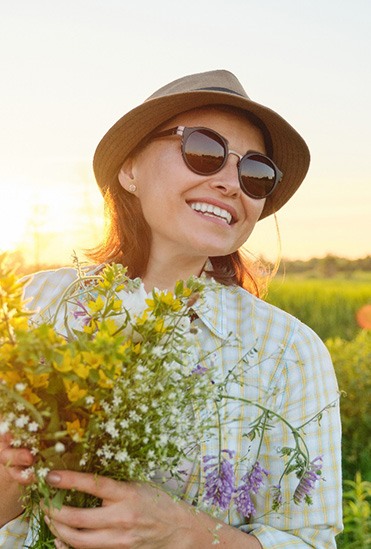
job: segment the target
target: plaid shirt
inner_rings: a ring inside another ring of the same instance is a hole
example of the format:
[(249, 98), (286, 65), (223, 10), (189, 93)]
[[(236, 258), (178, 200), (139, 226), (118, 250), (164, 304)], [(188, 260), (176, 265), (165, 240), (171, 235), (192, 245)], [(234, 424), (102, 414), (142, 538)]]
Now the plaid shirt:
[[(243, 364), (243, 379), (230, 381), (227, 391), (229, 395), (261, 403), (282, 416), (294, 427), (298, 427), (309, 420), (332, 402), (338, 400), (338, 388), (331, 360), (325, 347), (313, 331), (295, 318), (257, 298), (239, 287), (218, 287), (205, 293), (205, 298), (193, 306), (198, 318), (194, 321), (200, 327), (199, 348), (201, 357), (209, 353), (217, 367), (217, 375), (224, 378), (236, 363)], [(305, 428), (305, 441), (311, 457), (323, 456), (323, 478), (313, 492), (313, 505), (296, 505), (292, 499), (298, 480), (294, 474), (285, 476), (281, 483), (284, 504), (279, 512), (272, 512), (272, 486), (277, 484), (283, 470), (283, 461), (277, 449), (294, 444), (289, 427), (281, 421), (274, 422), (273, 428), (265, 431), (258, 458), (260, 464), (270, 472), (267, 481), (254, 499), (257, 514), (248, 520), (233, 511), (226, 513), (224, 521), (257, 537), (264, 549), (283, 549), (288, 547), (326, 549), (336, 547), (335, 535), (341, 531), (341, 433), (338, 403), (325, 411), (320, 421), (309, 422)], [(259, 416), (257, 406), (242, 403), (237, 400), (230, 400), (221, 411), (221, 444), (223, 449), (233, 450), (237, 482), (247, 472), (256, 459), (260, 437), (252, 441), (244, 435), (250, 431), (252, 422)], [(41, 314), (53, 314), (65, 289), (76, 277), (73, 268), (35, 274), (26, 289), (26, 297), (33, 297), (30, 308), (39, 310)], [(219, 438), (212, 438), (203, 444), (184, 489), (186, 500), (191, 503), (201, 499), (203, 483), (202, 456), (219, 454)], [(0, 529), (0, 547), (19, 547), (19, 518)], [(13, 544), (5, 545), (13, 534)], [(238, 337), (239, 344), (234, 343), (234, 336)], [(60, 318), (60, 330), (64, 326)]]

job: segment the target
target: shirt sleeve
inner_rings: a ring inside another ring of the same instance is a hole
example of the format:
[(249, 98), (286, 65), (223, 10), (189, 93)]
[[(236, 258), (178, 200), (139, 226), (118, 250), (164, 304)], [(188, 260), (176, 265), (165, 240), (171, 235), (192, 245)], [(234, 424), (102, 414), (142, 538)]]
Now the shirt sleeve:
[(29, 522), (21, 516), (16, 518), (3, 526), (0, 530), (0, 547), (3, 549), (20, 549), (24, 547), (29, 529)]
[[(283, 477), (281, 485), (284, 504), (279, 513), (270, 511), (273, 493), (264, 493), (257, 501), (257, 517), (251, 524), (241, 526), (242, 530), (252, 534), (259, 540), (264, 549), (283, 549), (288, 547), (324, 549), (336, 548), (335, 536), (342, 530), (341, 465), (341, 434), (338, 387), (331, 359), (325, 346), (315, 333), (308, 327), (298, 322), (297, 329), (277, 371), (276, 382), (280, 400), (279, 413), (292, 425), (297, 428), (307, 422), (303, 434), (311, 460), (319, 456), (323, 458), (322, 480), (316, 482), (316, 486), (312, 494), (312, 505), (294, 503), (292, 497), (299, 480), (294, 473)], [(293, 446), (293, 440), (289, 429), (280, 421), (274, 429), (266, 431), (259, 460), (269, 471), (274, 484), (278, 482), (283, 463), (279, 452), (280, 448)], [(331, 403), (335, 404), (327, 408), (318, 420), (308, 421)]]

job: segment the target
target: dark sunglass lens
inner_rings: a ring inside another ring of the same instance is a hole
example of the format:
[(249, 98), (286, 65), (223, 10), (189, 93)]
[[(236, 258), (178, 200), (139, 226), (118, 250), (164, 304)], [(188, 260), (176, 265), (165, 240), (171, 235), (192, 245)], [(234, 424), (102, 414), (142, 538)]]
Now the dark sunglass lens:
[(223, 142), (218, 135), (211, 131), (206, 129), (194, 130), (187, 138), (184, 147), (184, 154), (187, 165), (195, 172), (201, 174), (211, 174), (216, 172), (222, 167), (225, 157), (225, 148)]
[(276, 182), (276, 172), (269, 159), (259, 155), (251, 155), (242, 159), (239, 166), (241, 187), (244, 192), (250, 196), (256, 198), (263, 198), (269, 195), (273, 188)]

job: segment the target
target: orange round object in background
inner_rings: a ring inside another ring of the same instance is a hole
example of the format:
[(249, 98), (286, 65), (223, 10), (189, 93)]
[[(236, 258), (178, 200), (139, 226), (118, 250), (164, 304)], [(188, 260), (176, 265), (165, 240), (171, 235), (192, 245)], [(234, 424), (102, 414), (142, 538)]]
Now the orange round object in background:
[(357, 322), (360, 327), (364, 329), (371, 330), (371, 304), (368, 304), (363, 306), (357, 311), (356, 316)]

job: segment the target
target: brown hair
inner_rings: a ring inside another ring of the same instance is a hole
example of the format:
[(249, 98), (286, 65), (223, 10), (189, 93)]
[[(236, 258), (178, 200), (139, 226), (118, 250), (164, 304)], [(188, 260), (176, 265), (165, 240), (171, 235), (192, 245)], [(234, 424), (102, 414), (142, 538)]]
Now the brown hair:
[[(147, 268), (151, 242), (151, 230), (143, 215), (139, 200), (133, 195), (122, 188), (117, 177), (114, 185), (105, 192), (105, 213), (108, 224), (104, 241), (96, 247), (86, 252), (87, 256), (94, 261), (100, 263), (120, 263), (126, 266), (128, 277), (143, 277)], [(260, 296), (265, 292), (269, 275), (267, 268), (261, 261), (251, 260), (241, 249), (225, 256), (209, 257), (213, 269), (205, 271), (208, 275), (224, 285), (239, 285), (255, 295)], [(270, 136), (266, 128), (256, 116), (236, 108), (222, 105), (215, 105), (215, 107), (244, 116), (262, 131), (268, 156), (272, 154), (272, 148)], [(148, 136), (131, 154), (136, 155), (143, 149), (150, 139)]]

